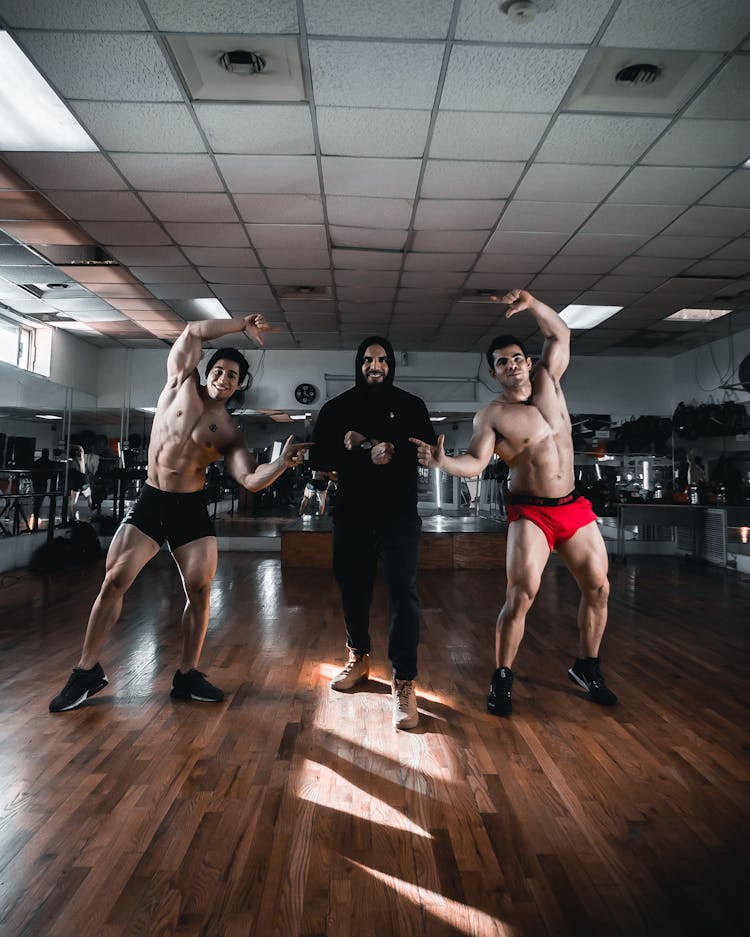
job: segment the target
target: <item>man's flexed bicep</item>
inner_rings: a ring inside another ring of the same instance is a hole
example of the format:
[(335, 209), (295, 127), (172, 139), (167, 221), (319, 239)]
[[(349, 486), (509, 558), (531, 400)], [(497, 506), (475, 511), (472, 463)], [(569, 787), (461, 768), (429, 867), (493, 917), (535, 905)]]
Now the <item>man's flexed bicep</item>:
[(200, 336), (190, 323), (183, 331), (170, 350), (167, 362), (167, 378), (168, 384), (174, 385), (183, 383), (196, 370), (202, 355), (202, 341)]

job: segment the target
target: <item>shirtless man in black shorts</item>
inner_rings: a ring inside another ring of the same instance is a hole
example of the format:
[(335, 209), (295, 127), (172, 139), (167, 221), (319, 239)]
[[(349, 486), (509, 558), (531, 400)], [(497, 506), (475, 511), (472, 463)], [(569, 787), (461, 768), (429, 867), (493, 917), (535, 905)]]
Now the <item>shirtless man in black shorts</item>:
[(114, 535), (107, 557), (105, 578), (91, 610), (80, 660), (60, 694), (49, 703), (50, 712), (72, 710), (107, 685), (107, 677), (98, 661), (108, 629), (119, 619), (124, 595), (145, 565), (154, 557), (166, 540), (180, 572), (187, 600), (182, 618), (182, 660), (173, 680), (171, 697), (215, 702), (224, 699), (223, 691), (209, 683), (197, 667), (208, 625), (210, 586), (217, 567), (217, 542), (203, 493), (207, 465), (222, 458), (235, 481), (252, 492), (268, 486), (289, 467), (302, 463), (307, 444), (294, 444), (290, 435), (275, 462), (259, 465), (225, 407), (245, 378), (249, 364), (236, 348), (223, 348), (214, 353), (206, 368), (207, 383), (202, 386), (196, 369), (202, 354), (202, 342), (239, 332), (262, 344), (261, 333), (270, 329), (263, 315), (250, 315), (241, 319), (200, 321), (188, 324), (170, 351), (167, 362), (167, 381), (158, 400), (148, 453), (148, 476), (140, 497)]
[(534, 366), (522, 343), (510, 334), (494, 339), (486, 353), (491, 375), (500, 385), (500, 395), (476, 414), (467, 453), (452, 457), (445, 455), (443, 435), (434, 446), (414, 438), (422, 466), (439, 468), (452, 475), (475, 476), (481, 473), (495, 453), (510, 467), (506, 564), (507, 594), (496, 624), (496, 668), (492, 679), (486, 708), (495, 715), (508, 716), (512, 711), (512, 666), (524, 633), (526, 616), (540, 587), (541, 575), (554, 548), (572, 573), (581, 593), (578, 615), (579, 641), (577, 658), (567, 674), (596, 704), (615, 705), (618, 697), (607, 687), (600, 668), (599, 649), (606, 625), (609, 589), (607, 552), (591, 503), (577, 492), (574, 485), (574, 456), (570, 418), (560, 382), (570, 359), (570, 331), (557, 313), (524, 290), (511, 290), (500, 301), (508, 304), (507, 318), (524, 311), (530, 313), (545, 339), (540, 359)]

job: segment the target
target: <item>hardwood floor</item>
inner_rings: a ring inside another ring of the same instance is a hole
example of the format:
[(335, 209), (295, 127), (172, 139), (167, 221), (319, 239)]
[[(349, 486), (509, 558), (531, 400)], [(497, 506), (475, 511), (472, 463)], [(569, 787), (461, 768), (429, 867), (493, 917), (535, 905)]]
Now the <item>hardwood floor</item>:
[(422, 571), (424, 625), (420, 661), (420, 728), (409, 733), (392, 730), (385, 642), (385, 595), (379, 584), (373, 605), (373, 677), (364, 688), (345, 695), (327, 687), (345, 655), (338, 595), (330, 571), (280, 568), (278, 556), (223, 553), (212, 593), (212, 616), (202, 666), (228, 694), (224, 704), (177, 703), (167, 695), (180, 647), (181, 588), (170, 559), (161, 553), (135, 583), (103, 660), (111, 685), (77, 711), (52, 716), (46, 709), (77, 657), (86, 616), (99, 584), (101, 565), (38, 578), (29, 574), (0, 576), (0, 934), (4, 937), (304, 937), (409, 937), (413, 935), (738, 935), (747, 933), (748, 820), (750, 816), (748, 739), (750, 584), (742, 578), (697, 564), (650, 557), (613, 567), (610, 623), (604, 646), (604, 671), (621, 704), (608, 711), (588, 702), (566, 677), (575, 652), (576, 592), (566, 570), (549, 566), (515, 669), (515, 714), (504, 721), (485, 712), (496, 615), (505, 581), (501, 571)]

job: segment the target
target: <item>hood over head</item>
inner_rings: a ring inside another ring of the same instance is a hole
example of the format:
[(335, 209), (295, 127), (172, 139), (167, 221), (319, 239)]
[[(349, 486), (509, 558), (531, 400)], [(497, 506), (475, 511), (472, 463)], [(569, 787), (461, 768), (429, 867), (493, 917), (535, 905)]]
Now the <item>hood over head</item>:
[[(355, 361), (355, 381), (357, 388), (364, 389), (368, 391), (379, 390), (392, 387), (394, 380), (396, 363), (392, 345), (385, 337), (373, 335), (364, 339), (357, 349)], [(372, 387), (368, 385), (362, 371), (365, 353), (368, 347), (376, 344), (381, 345), (385, 351), (388, 365), (388, 372), (381, 387)]]

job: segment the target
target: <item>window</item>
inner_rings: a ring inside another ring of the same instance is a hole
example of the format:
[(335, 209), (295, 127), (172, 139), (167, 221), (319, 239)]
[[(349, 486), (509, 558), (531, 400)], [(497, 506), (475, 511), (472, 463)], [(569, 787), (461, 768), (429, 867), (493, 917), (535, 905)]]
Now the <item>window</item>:
[(28, 370), (30, 369), (33, 340), (32, 329), (4, 318), (0, 316), (0, 361)]

